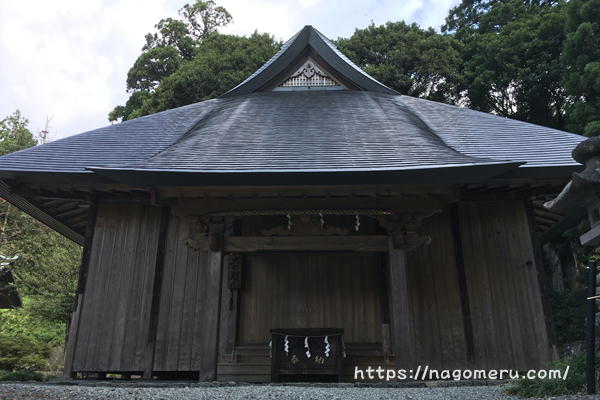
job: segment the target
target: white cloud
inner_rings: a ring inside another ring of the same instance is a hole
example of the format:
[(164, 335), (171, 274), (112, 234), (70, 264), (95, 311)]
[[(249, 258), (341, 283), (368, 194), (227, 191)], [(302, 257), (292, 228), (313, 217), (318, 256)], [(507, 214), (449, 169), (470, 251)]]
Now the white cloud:
[[(186, 0), (150, 0), (143, 2), (132, 0), (58, 0), (53, 2), (28, 0), (12, 1), (0, 0), (0, 118), (18, 109), (31, 120), (30, 129), (36, 131), (42, 129), (47, 115), (52, 117), (51, 132), (58, 138), (106, 125), (108, 112), (116, 105), (126, 101), (125, 82), (127, 72), (140, 52), (145, 34), (152, 31), (155, 24), (162, 18), (175, 16)], [(278, 40), (286, 40), (305, 25), (312, 24), (331, 38), (349, 36), (357, 28), (365, 27), (372, 21), (377, 24), (404, 19), (408, 22), (417, 22), (423, 26), (439, 26), (452, 5), (459, 0), (374, 0), (370, 1), (350, 0), (346, 1), (322, 0), (217, 0), (218, 4), (225, 6), (233, 15), (234, 23), (222, 31), (246, 35), (256, 30), (273, 34)]]

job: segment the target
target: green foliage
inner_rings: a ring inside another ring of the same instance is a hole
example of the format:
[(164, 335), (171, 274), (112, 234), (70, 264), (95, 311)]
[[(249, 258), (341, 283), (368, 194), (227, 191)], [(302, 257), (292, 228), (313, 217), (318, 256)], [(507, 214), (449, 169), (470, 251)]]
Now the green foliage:
[[(154, 90), (150, 90), (151, 84), (146, 86), (149, 90), (141, 90), (133, 92), (125, 105), (116, 107), (109, 115), (109, 120), (114, 121), (120, 118), (126, 120), (153, 113), (213, 98), (222, 94), (236, 85), (257, 69), (275, 53), (279, 45), (270, 35), (255, 33), (247, 37), (214, 33), (204, 39), (195, 50), (193, 59), (188, 61), (181, 59), (176, 70), (162, 77)], [(156, 76), (145, 75), (157, 83)], [(143, 82), (140, 78), (137, 82)]]
[(585, 316), (586, 289), (572, 289), (559, 293), (553, 293), (551, 304), (556, 340), (558, 345), (562, 345), (585, 339)]
[(27, 370), (11, 371), (4, 371), (0, 370), (0, 381), (42, 381), (46, 380), (46, 377), (39, 373), (32, 371)]
[(133, 67), (129, 70), (127, 78), (127, 85), (128, 89), (147, 91), (155, 88), (161, 80), (175, 72), (179, 67), (183, 59), (176, 48), (169, 46), (162, 46), (152, 48), (142, 54), (135, 62)]
[[(47, 360), (51, 348), (63, 346), (66, 329), (66, 323), (70, 316), (76, 285), (77, 273), (81, 250), (78, 246), (25, 214), (0, 198), (0, 254), (11, 257), (18, 256), (18, 260), (11, 265), (18, 289), (23, 301), (23, 307), (19, 309), (0, 310), (0, 370), (27, 370), (46, 369), (51, 366)], [(4, 119), (0, 129), (0, 154), (21, 150), (36, 144), (33, 136), (27, 128), (27, 121), (17, 112)]]
[[(217, 5), (211, 0), (206, 1), (197, 0), (193, 3), (185, 5), (179, 12), (181, 19), (166, 18), (160, 20), (156, 26), (157, 32), (145, 35), (146, 42), (142, 49), (142, 53), (128, 72), (127, 79), (127, 89), (132, 93), (124, 106), (120, 105), (114, 108), (109, 114), (109, 121), (126, 120), (166, 109), (163, 103), (171, 103), (180, 104), (181, 100), (164, 100), (165, 94), (170, 89), (162, 90), (162, 96), (155, 93), (160, 83), (180, 70), (186, 62), (194, 62), (198, 65), (197, 57), (206, 60), (207, 56), (202, 54), (208, 50), (202, 47), (204, 42), (210, 39), (219, 27), (229, 24), (233, 18), (226, 9)], [(188, 97), (180, 96), (186, 98), (185, 105), (199, 100), (197, 95)], [(201, 90), (200, 99), (206, 99), (206, 93), (213, 93), (213, 90)], [(214, 69), (207, 71), (204, 75), (215, 73)], [(211, 53), (208, 58), (212, 57)]]
[(187, 4), (180, 10), (180, 14), (183, 18), (189, 28), (190, 34), (196, 40), (200, 41), (205, 38), (210, 34), (216, 31), (217, 28), (228, 25), (232, 20), (232, 16), (224, 7), (216, 6), (215, 2), (211, 0), (205, 1), (197, 0), (192, 4)]
[(17, 338), (15, 337), (0, 336), (0, 370), (16, 371), (23, 370), (30, 371), (44, 369), (47, 365), (46, 358), (49, 354), (49, 348), (41, 342), (22, 337)]
[(31, 132), (27, 128), (28, 120), (21, 116), (20, 110), (16, 110), (14, 113), (0, 121), (0, 155), (4, 155), (9, 153), (27, 148), (35, 145), (36, 142)]
[(29, 306), (30, 312), (44, 320), (64, 323), (69, 320), (77, 283), (77, 275), (81, 251), (79, 246), (31, 218), (14, 207), (6, 204), (0, 204), (0, 212), (5, 221), (4, 230), (4, 243), (0, 242), (0, 254), (20, 257), (12, 268), (18, 289), (22, 296), (30, 298), (31, 302)]
[(142, 49), (145, 53), (155, 48), (174, 48), (183, 59), (191, 59), (196, 42), (191, 36), (187, 24), (183, 21), (171, 18), (166, 19), (161, 19), (155, 27), (158, 31), (156, 34), (149, 33), (145, 36), (146, 42)]
[(568, 126), (572, 130), (583, 133), (587, 136), (596, 136), (600, 134), (600, 0), (571, 0), (567, 7), (566, 29), (567, 33), (562, 56), (562, 60), (565, 65), (564, 82), (567, 94), (572, 96), (573, 101), (569, 108)]
[[(566, 379), (517, 379), (510, 382), (504, 386), (504, 390), (507, 394), (525, 397), (546, 398), (544, 397), (574, 394), (585, 391), (585, 373), (586, 359), (585, 354), (580, 354), (572, 358), (559, 361), (551, 364), (549, 368), (553, 369), (557, 369), (563, 372), (569, 367), (569, 371)], [(596, 375), (598, 377), (598, 368)]]
[(32, 307), (35, 303), (29, 296), (22, 299), (24, 304), (22, 308), (12, 309), (0, 310), (0, 337), (17, 338), (21, 338), (37, 342), (44, 343), (51, 347), (60, 346), (64, 341), (66, 322), (58, 320), (47, 319)]
[(248, 37), (242, 37), (215, 33), (201, 43), (193, 60), (183, 63), (180, 69), (163, 80), (152, 97), (151, 101), (145, 103), (142, 107), (142, 114), (147, 114), (213, 98), (222, 94), (246, 78), (268, 60), (277, 51), (277, 44), (269, 35), (255, 33)]
[(471, 108), (525, 121), (558, 128), (564, 128), (565, 98), (561, 80), (563, 66), (560, 60), (564, 38), (565, 13), (563, 3), (554, 1), (525, 1), (519, 0), (493, 1), (464, 1), (451, 11), (446, 21), (445, 30), (454, 34), (463, 44), (462, 84), (466, 94), (467, 105)]
[(454, 103), (459, 99), (458, 83), (461, 60), (461, 44), (450, 35), (438, 34), (432, 29), (420, 29), (417, 24), (408, 25), (404, 22), (389, 22), (380, 26), (371, 25), (364, 29), (357, 29), (350, 38), (337, 40), (338, 48), (364, 70), (382, 83), (404, 94), (443, 102)]

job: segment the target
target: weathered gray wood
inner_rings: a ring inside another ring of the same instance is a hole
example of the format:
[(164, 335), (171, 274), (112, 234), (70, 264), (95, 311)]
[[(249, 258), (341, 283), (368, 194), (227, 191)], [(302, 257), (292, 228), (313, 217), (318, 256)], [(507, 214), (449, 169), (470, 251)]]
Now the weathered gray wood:
[(391, 335), (396, 364), (397, 367), (410, 369), (414, 367), (416, 358), (415, 353), (416, 344), (414, 334), (408, 287), (406, 258), (405, 253), (401, 250), (394, 249), (391, 239), (389, 239), (389, 248), (388, 252), (389, 258), (389, 304), (391, 323)]
[(243, 287), (240, 291), (238, 338), (238, 345), (267, 344), (270, 339), (269, 332), (270, 328), (315, 328), (324, 327), (345, 329), (345, 343), (375, 343), (381, 353), (381, 299), (379, 294), (381, 266), (383, 255), (371, 252), (365, 253), (339, 253), (270, 253), (246, 255), (243, 273)]
[(387, 236), (375, 236), (307, 236), (287, 237), (283, 236), (275, 237), (249, 236), (233, 236), (225, 238), (224, 251), (229, 252), (281, 251), (311, 251), (315, 250), (338, 251), (372, 251), (381, 252), (387, 250)]
[(172, 217), (166, 237), (164, 271), (161, 288), (160, 306), (158, 311), (155, 352), (152, 371), (194, 371), (199, 373), (200, 379), (205, 380), (214, 379), (216, 371), (218, 316), (220, 300), (219, 294), (221, 289), (221, 252), (207, 252), (193, 250), (185, 245), (185, 240), (191, 236), (194, 230), (194, 220)]
[(137, 205), (99, 204), (85, 293), (82, 302), (82, 310), (79, 322), (80, 328), (73, 363), (73, 370), (83, 372), (115, 372), (142, 371), (144, 367), (141, 355), (145, 349), (145, 342), (139, 339), (141, 332), (146, 335), (149, 302), (151, 297), (146, 291), (152, 288), (147, 284), (153, 277), (154, 254), (149, 256), (148, 248), (152, 248), (155, 253), (158, 230), (158, 213), (155, 207)]
[(89, 268), (91, 251), (92, 251), (94, 233), (97, 211), (97, 203), (93, 202), (88, 212), (84, 244), (79, 271), (77, 290), (76, 289), (75, 309), (69, 327), (69, 331), (67, 339), (67, 345), (65, 349), (65, 360), (63, 374), (64, 377), (72, 377), (73, 373), (73, 362), (79, 331), (79, 325), (81, 310), (83, 306), (83, 297), (87, 280)]
[(161, 298), (161, 292), (164, 270), (166, 242), (166, 235), (168, 228), (170, 217), (170, 208), (164, 207), (161, 211), (156, 250), (155, 262), (153, 274), (152, 284), (150, 314), (148, 321), (147, 334), (140, 346), (145, 348), (144, 357), (143, 379), (152, 379), (152, 368), (154, 363), (158, 316)]
[[(248, 199), (230, 198), (191, 200), (179, 203), (174, 209), (175, 214), (184, 217), (208, 215), (213, 213), (226, 212), (236, 215), (234, 210), (279, 210), (283, 208), (288, 209), (340, 209), (340, 199), (335, 197), (309, 198), (303, 196), (302, 198), (287, 198), (282, 202), (282, 198), (264, 198)], [(428, 195), (412, 196), (356, 197), (348, 193), (349, 197), (343, 199), (343, 206), (347, 209), (386, 209), (404, 212), (429, 212), (441, 209), (447, 196), (432, 196)]]
[(230, 360), (236, 341), (237, 325), (238, 303), (238, 289), (229, 287), (229, 275), (231, 272), (229, 265), (231, 257), (242, 257), (239, 254), (235, 255), (224, 255), (223, 270), (223, 275), (221, 293), (221, 307), (219, 327), (219, 349), (218, 356), (219, 360), (227, 359)]
[[(532, 201), (529, 195), (531, 193), (526, 193), (525, 200), (525, 211), (527, 215), (529, 233), (534, 252), (534, 257), (541, 297), (549, 344), (552, 347), (556, 346), (556, 337), (552, 317), (550, 301), (552, 294), (552, 285), (550, 281), (550, 277), (545, 268), (540, 236), (537, 230), (535, 213), (546, 213), (544, 211), (535, 209)], [(553, 226), (562, 218), (551, 213), (547, 213), (551, 215), (554, 221)]]
[(465, 366), (467, 353), (461, 304), (461, 298), (455, 262), (456, 256), (450, 213), (448, 209), (441, 213), (425, 220), (423, 228), (432, 239), (430, 244), (405, 253), (408, 279), (408, 288), (413, 319), (413, 328), (415, 333), (417, 362), (427, 364), (433, 369), (460, 368)]
[(199, 381), (216, 380), (217, 365), (218, 361), (218, 329), (220, 306), (221, 300), (220, 295), (223, 265), (222, 264), (223, 257), (222, 252), (218, 251), (209, 252), (208, 259), (209, 266), (208, 277), (208, 291), (210, 295), (206, 307), (208, 311), (206, 318), (206, 339), (204, 343), (203, 357), (201, 361), (201, 365)]
[(464, 202), (460, 204), (459, 211), (465, 258), (465, 270), (471, 307), (474, 337), (475, 366), (483, 368), (514, 368), (523, 370), (542, 367), (549, 359), (548, 338), (544, 318), (544, 314), (534, 262), (534, 258), (527, 218), (522, 198), (509, 201), (492, 201)]
[(456, 266), (456, 273), (458, 289), (462, 314), (463, 326), (463, 333), (466, 350), (466, 365), (473, 362), (474, 356), (474, 349), (473, 330), (471, 316), (471, 308), (465, 272), (465, 261), (461, 231), (459, 213), (457, 204), (453, 204), (450, 209), (451, 222), (452, 228), (452, 240), (454, 248), (454, 258)]
[(83, 294), (78, 294), (76, 297), (76, 307), (74, 313), (73, 311), (71, 322), (69, 328), (68, 339), (67, 344), (65, 350), (65, 359), (64, 364), (63, 377), (68, 379), (73, 378), (73, 360), (77, 338), (80, 316), (83, 300)]

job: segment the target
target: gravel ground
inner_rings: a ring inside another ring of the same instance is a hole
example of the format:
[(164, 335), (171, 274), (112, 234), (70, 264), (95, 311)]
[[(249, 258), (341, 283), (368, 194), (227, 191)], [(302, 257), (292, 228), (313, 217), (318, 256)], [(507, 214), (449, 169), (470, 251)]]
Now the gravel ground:
[[(100, 399), (131, 400), (135, 399), (196, 400), (214, 399), (231, 400), (244, 399), (293, 400), (385, 400), (389, 399), (400, 400), (450, 400), (455, 399), (478, 400), (509, 400), (518, 398), (502, 395), (500, 386), (425, 387), (415, 388), (383, 387), (358, 387), (350, 385), (338, 387), (288, 386), (267, 385), (223, 386), (172, 386), (166, 387), (122, 386), (91, 386), (23, 383), (0, 383), (0, 400), (11, 399), (25, 400), (36, 399), (61, 400), (65, 399), (92, 400)], [(571, 396), (559, 398), (566, 400), (600, 399), (600, 396)]]

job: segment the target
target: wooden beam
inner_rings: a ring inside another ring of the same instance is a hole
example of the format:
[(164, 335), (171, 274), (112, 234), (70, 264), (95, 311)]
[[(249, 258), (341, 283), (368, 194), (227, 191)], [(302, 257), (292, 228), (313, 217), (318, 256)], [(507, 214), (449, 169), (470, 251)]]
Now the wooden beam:
[[(377, 251), (382, 252), (387, 251), (388, 236), (378, 235), (370, 236), (230, 236), (224, 238), (224, 252), (231, 252), (283, 251)], [(209, 238), (205, 240), (194, 240), (194, 248), (200, 251), (209, 251)]]
[(60, 213), (55, 215), (55, 218), (59, 219), (68, 218), (79, 215), (84, 215), (86, 214), (86, 210), (81, 208), (81, 207), (76, 206), (76, 207), (64, 211)]
[(346, 196), (350, 193), (370, 193), (378, 196), (434, 194), (447, 196), (452, 195), (455, 189), (449, 186), (431, 185), (360, 185), (318, 186), (247, 186), (225, 187), (210, 186), (198, 187), (165, 187), (159, 188), (158, 197), (180, 199), (184, 198), (193, 199), (244, 197), (248, 198), (267, 197), (299, 197), (303, 198), (316, 197)]
[(174, 213), (182, 217), (198, 216), (199, 217), (217, 213), (231, 212), (233, 215), (236, 211), (247, 210), (279, 210), (284, 209), (288, 210), (351, 209), (373, 209), (390, 210), (401, 213), (440, 212), (447, 199), (436, 196), (398, 196), (396, 197), (370, 198), (359, 198), (349, 197), (342, 200), (334, 198), (320, 198), (286, 199), (284, 203), (280, 198), (246, 199), (213, 199), (186, 201), (174, 207)]
[(143, 379), (151, 379), (154, 363), (156, 338), (158, 326), (158, 317), (160, 306), (161, 295), (164, 267), (166, 244), (166, 240), (169, 222), (171, 215), (169, 207), (163, 207), (160, 217), (158, 241), (156, 252), (156, 258), (154, 270), (152, 297), (149, 322), (148, 334), (146, 343), (145, 358), (145, 367), (143, 373)]
[(407, 269), (405, 251), (394, 249), (391, 238), (388, 240), (389, 258), (388, 272), (389, 282), (389, 305), (391, 321), (391, 337), (394, 351), (396, 366), (408, 370), (414, 368), (416, 363), (416, 344), (409, 299)]
[(528, 228), (534, 256), (534, 260), (542, 302), (542, 306), (544, 314), (544, 320), (550, 346), (556, 346), (556, 337), (554, 329), (554, 325), (552, 319), (552, 312), (550, 300), (552, 293), (550, 278), (546, 272), (545, 268), (541, 241), (538, 235), (536, 223), (536, 217), (534, 211), (534, 206), (529, 192), (524, 192), (523, 198), (527, 220)]

